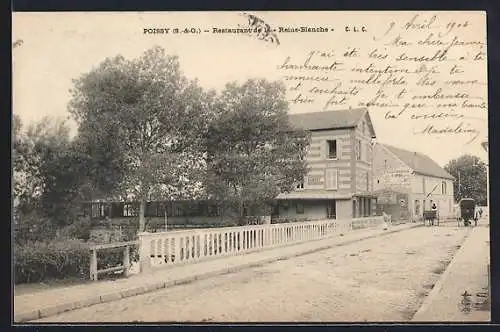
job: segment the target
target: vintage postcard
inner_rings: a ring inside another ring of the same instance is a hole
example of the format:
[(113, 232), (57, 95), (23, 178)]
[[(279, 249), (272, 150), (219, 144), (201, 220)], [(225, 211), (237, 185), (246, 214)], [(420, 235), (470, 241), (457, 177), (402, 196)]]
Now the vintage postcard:
[(289, 11), (221, 12), (13, 12), (13, 215), (14, 319), (15, 323), (70, 322), (158, 323), (215, 322), (445, 322), (490, 321), (488, 123), (486, 12), (476, 11), (325, 11), (295, 12)]

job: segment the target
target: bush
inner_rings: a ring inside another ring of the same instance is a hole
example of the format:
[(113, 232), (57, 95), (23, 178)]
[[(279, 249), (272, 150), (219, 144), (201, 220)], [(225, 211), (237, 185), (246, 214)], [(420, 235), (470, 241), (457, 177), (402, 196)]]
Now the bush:
[(56, 240), (49, 242), (34, 241), (21, 245), (14, 245), (15, 284), (21, 283), (38, 282), (53, 279), (62, 279), (70, 277), (82, 278), (83, 279), (88, 278), (89, 272), (89, 254), (88, 245), (81, 240), (69, 239), (64, 240)]
[(89, 240), (92, 227), (92, 223), (90, 217), (79, 217), (71, 224), (66, 226), (61, 229), (61, 235), (64, 237), (81, 239), (87, 241)]
[[(14, 244), (14, 275), (16, 284), (23, 283), (38, 282), (57, 279), (64, 279), (73, 278), (85, 280), (89, 279), (90, 257), (90, 244), (77, 239), (61, 239), (48, 242), (34, 241), (22, 245)], [(123, 258), (123, 249), (121, 248), (98, 251), (98, 269), (121, 265)], [(137, 248), (132, 248), (130, 255), (130, 261), (137, 260)]]
[(50, 220), (36, 210), (25, 213), (19, 213), (13, 225), (14, 239), (18, 244), (23, 244), (38, 241), (49, 241), (56, 236), (56, 229)]

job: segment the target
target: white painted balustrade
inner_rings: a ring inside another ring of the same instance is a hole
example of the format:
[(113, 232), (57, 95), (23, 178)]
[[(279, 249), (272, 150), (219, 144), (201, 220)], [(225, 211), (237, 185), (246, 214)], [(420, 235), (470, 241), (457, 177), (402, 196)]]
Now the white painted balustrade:
[(292, 223), (274, 224), (219, 228), (198, 229), (151, 233), (145, 232), (139, 234), (139, 255), (141, 272), (158, 267), (194, 262), (211, 258), (246, 253), (286, 245), (325, 238), (330, 236), (342, 234), (358, 229), (378, 226), (383, 224), (383, 217), (367, 217), (347, 220), (332, 220)]

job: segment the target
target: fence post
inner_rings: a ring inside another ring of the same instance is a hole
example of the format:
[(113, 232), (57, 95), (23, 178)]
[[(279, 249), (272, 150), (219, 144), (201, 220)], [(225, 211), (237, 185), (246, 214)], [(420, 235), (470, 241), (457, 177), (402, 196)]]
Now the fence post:
[(124, 271), (123, 273), (126, 278), (129, 274), (130, 266), (130, 248), (128, 245), (124, 247), (123, 259), (123, 263)]
[(97, 264), (97, 250), (95, 249), (91, 249), (90, 256), (90, 280), (97, 281), (98, 277), (98, 272), (97, 274), (98, 269)]
[(151, 262), (150, 243), (149, 238), (148, 238), (150, 234), (147, 232), (143, 232), (138, 234), (139, 242), (139, 258), (140, 272), (143, 273), (148, 271), (151, 270)]
[(263, 229), (263, 247), (268, 247), (270, 244), (270, 224), (265, 224), (265, 227)]

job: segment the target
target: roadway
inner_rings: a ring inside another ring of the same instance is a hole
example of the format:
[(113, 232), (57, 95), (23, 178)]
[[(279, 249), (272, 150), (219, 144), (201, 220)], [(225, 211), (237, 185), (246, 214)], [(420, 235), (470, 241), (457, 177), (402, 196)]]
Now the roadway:
[(80, 309), (41, 319), (35, 322), (263, 322), (324, 322), (409, 321), (422, 304), (425, 298), (467, 236), (469, 230), (452, 222), (436, 227), (420, 227), (365, 240), (233, 273), (132, 297)]

